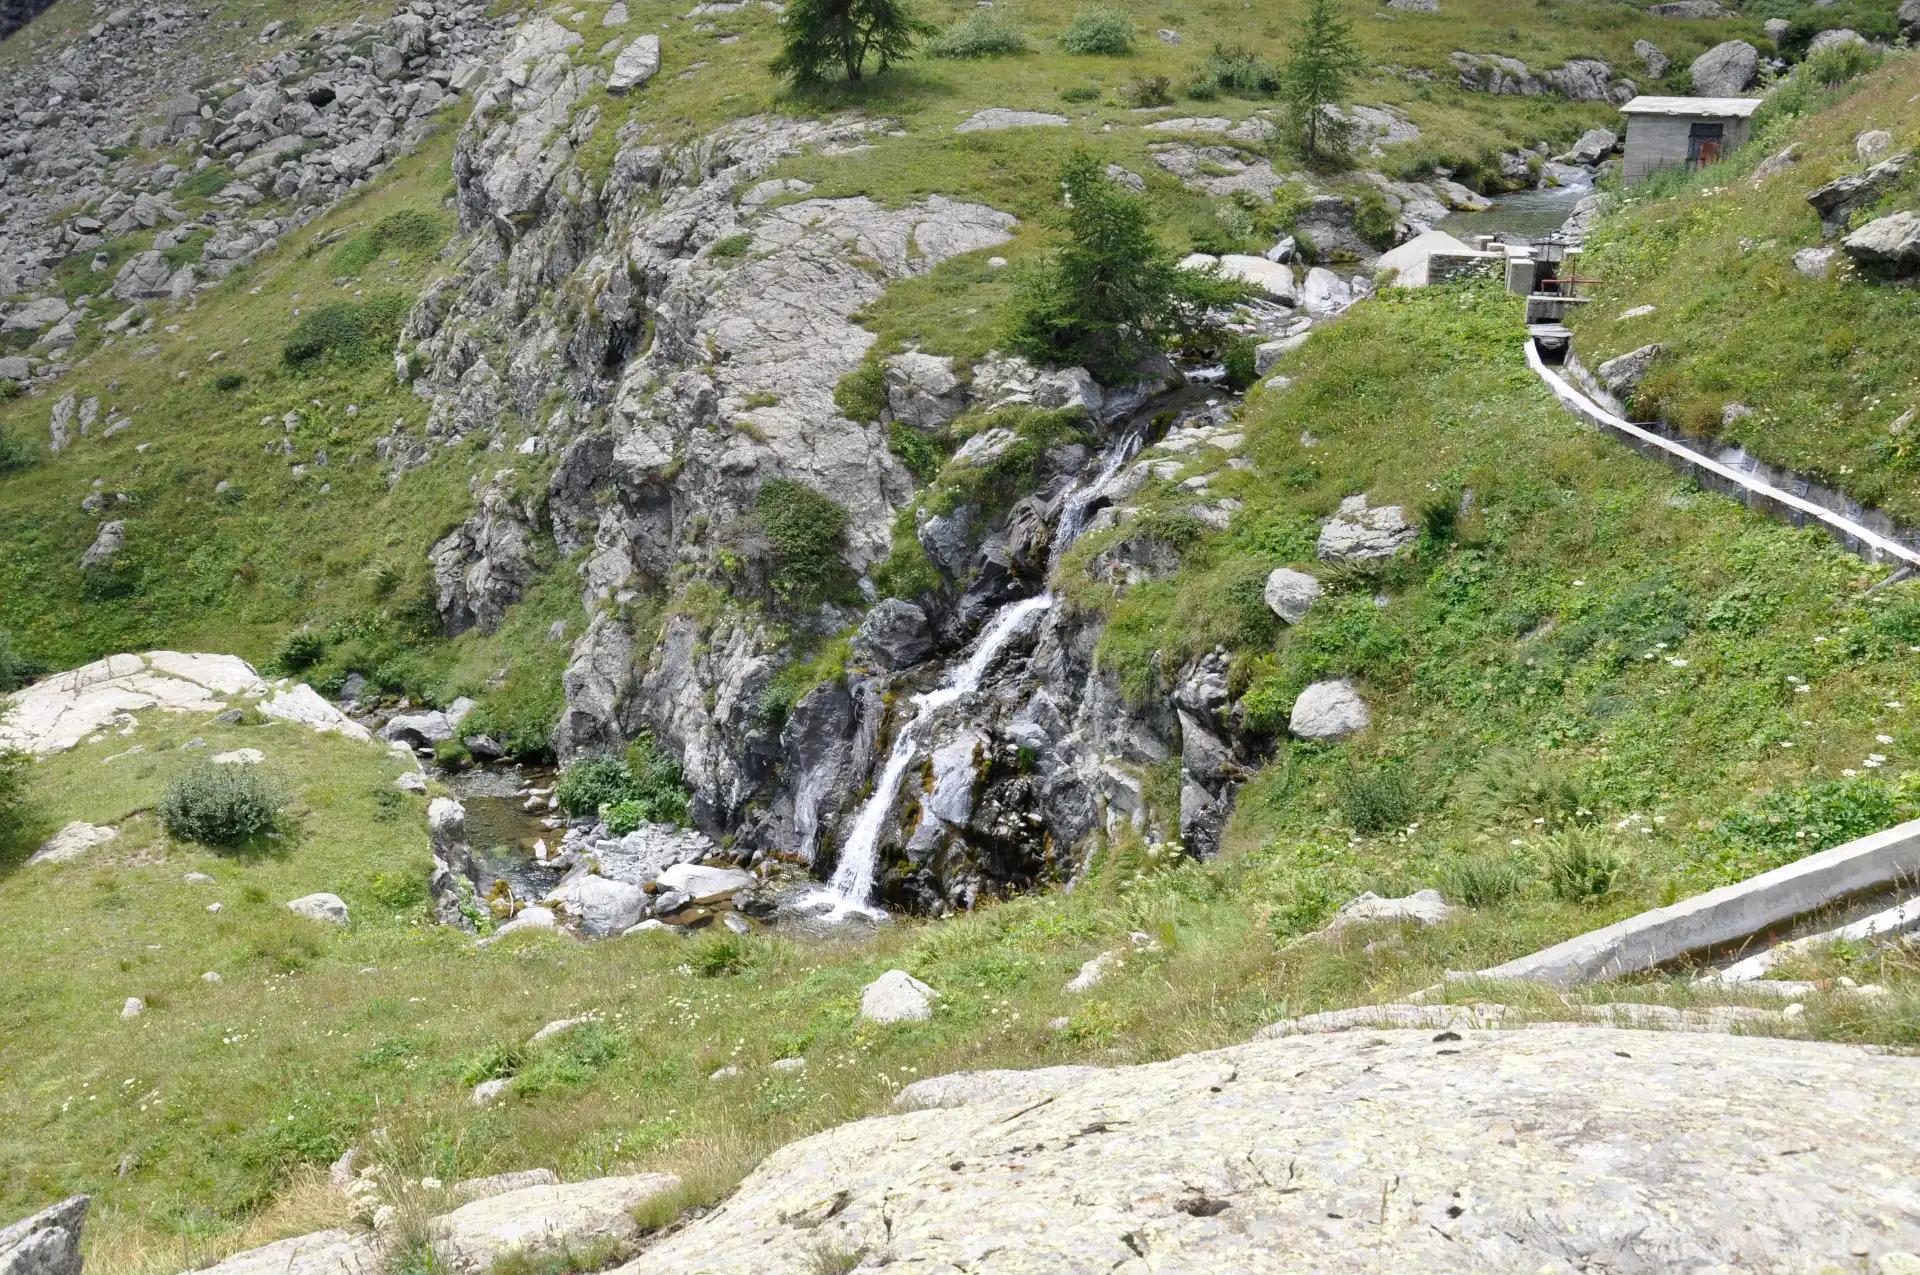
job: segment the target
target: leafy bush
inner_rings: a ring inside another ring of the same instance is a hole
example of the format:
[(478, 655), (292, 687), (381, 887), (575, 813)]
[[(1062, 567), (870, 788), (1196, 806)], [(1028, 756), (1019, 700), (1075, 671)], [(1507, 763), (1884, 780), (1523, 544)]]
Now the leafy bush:
[(410, 306), (409, 298), (399, 293), (379, 293), (358, 301), (334, 302), (318, 308), (305, 316), (283, 343), (283, 359), (288, 365), (305, 370), (327, 359), (349, 364), (365, 362), (390, 353)]
[[(0, 425), (0, 476), (26, 469), (38, 460), (38, 448), (23, 435)], [(4, 384), (17, 386), (17, 382), (5, 381)]]
[(938, 473), (946, 457), (934, 440), (914, 427), (903, 422), (895, 421), (889, 427), (889, 451), (899, 458), (915, 479), (924, 484), (931, 482)]
[(1391, 248), (1397, 229), (1397, 218), (1379, 190), (1368, 186), (1358, 194), (1352, 223), (1356, 233), (1372, 246), (1382, 249)]
[(1418, 790), (1402, 767), (1391, 763), (1370, 770), (1349, 772), (1340, 785), (1339, 800), (1343, 814), (1356, 832), (1368, 835), (1406, 826), (1420, 810)]
[(1227, 347), (1222, 357), (1228, 387), (1236, 391), (1244, 391), (1257, 379), (1255, 351), (1260, 342), (1251, 336), (1242, 336), (1234, 339)]
[(46, 671), (44, 664), (17, 651), (12, 644), (11, 633), (0, 628), (0, 694), (11, 692), (20, 688)]
[(1168, 105), (1172, 102), (1171, 83), (1167, 76), (1142, 74), (1125, 84), (1119, 91), (1120, 98), (1130, 107), (1141, 109)]
[(1156, 235), (1146, 201), (1121, 189), (1105, 175), (1105, 164), (1086, 150), (1077, 150), (1062, 164), (1061, 183), (1068, 204), (1062, 219), (1069, 241), (1021, 273), (1014, 296), (1012, 346), (1039, 362), (1083, 366), (1108, 384), (1122, 382), (1145, 355), (1206, 328), (1210, 310), (1246, 298), (1247, 286), (1214, 274), (1180, 270), (1173, 255)]
[(834, 400), (837, 407), (851, 420), (867, 423), (877, 420), (888, 403), (885, 380), (885, 367), (880, 361), (869, 359), (840, 379), (834, 390)]
[(383, 218), (373, 226), (350, 238), (336, 249), (331, 262), (331, 272), (335, 277), (358, 275), (383, 255), (416, 255), (438, 246), (449, 232), (441, 219), (419, 210), (401, 210)]
[(253, 765), (206, 763), (175, 778), (167, 787), (156, 810), (165, 829), (176, 839), (214, 846), (242, 845), (274, 830), (281, 823), (287, 796), (277, 782)]
[(518, 1074), (515, 1084), (517, 1091), (529, 1095), (547, 1091), (571, 1089), (586, 1084), (601, 1070), (626, 1058), (632, 1050), (626, 1038), (598, 1021), (588, 1021), (568, 1030)]
[(1280, 75), (1277, 69), (1240, 44), (1229, 47), (1217, 44), (1187, 88), (1188, 96), (1202, 100), (1210, 100), (1222, 94), (1254, 98), (1270, 97), (1280, 88)]
[(1065, 52), (1082, 55), (1124, 55), (1133, 51), (1134, 29), (1130, 16), (1124, 9), (1098, 4), (1087, 4), (1077, 10), (1059, 36), (1059, 45)]
[(25, 803), (30, 757), (25, 753), (12, 750), (0, 751), (0, 844), (18, 832), (24, 821)]
[(690, 955), (689, 964), (696, 975), (710, 978), (723, 976), (745, 967), (749, 960), (750, 952), (745, 938), (730, 931), (718, 931), (698, 944)]
[(1474, 907), (1490, 906), (1518, 894), (1528, 885), (1529, 875), (1523, 866), (1510, 856), (1468, 853), (1448, 861), (1439, 872), (1439, 886), (1444, 895)]
[(212, 388), (220, 392), (230, 392), (239, 388), (246, 383), (246, 378), (245, 374), (234, 371), (228, 371), (216, 375), (211, 382)]
[(879, 73), (885, 73), (893, 62), (911, 57), (914, 37), (932, 34), (931, 26), (915, 17), (904, 0), (790, 0), (779, 22), (783, 48), (768, 69), (799, 86), (814, 86), (827, 79), (830, 72), (838, 68), (850, 84), (863, 80), (866, 60), (871, 53), (877, 60)]
[(1101, 95), (1101, 91), (1098, 87), (1091, 85), (1074, 85), (1062, 90), (1059, 96), (1064, 101), (1077, 104), (1098, 101)]
[(1717, 859), (1731, 878), (1742, 878), (1756, 871), (1778, 866), (1890, 827), (1912, 816), (1909, 809), (1887, 786), (1865, 775), (1772, 792), (1753, 805), (1723, 817), (1709, 835)]
[(463, 725), (465, 733), (487, 735), (513, 756), (530, 757), (550, 754), (554, 730), (565, 707), (564, 690), (559, 678), (516, 672), (510, 673), (505, 686), (484, 698)]
[(801, 483), (776, 478), (762, 485), (755, 500), (759, 526), (771, 551), (774, 567), (770, 581), (775, 592), (785, 601), (798, 606), (810, 606), (844, 587), (849, 571), (840, 557), (850, 517), (847, 510), (829, 497)]
[(977, 12), (928, 41), (925, 48), (928, 55), (936, 58), (967, 59), (1003, 56), (1026, 52), (1028, 45), (1026, 37), (1017, 29), (985, 12)]
[(1595, 902), (1612, 893), (1621, 884), (1626, 868), (1625, 861), (1599, 830), (1569, 826), (1546, 839), (1544, 856), (1550, 890), (1557, 899), (1577, 903)]
[(658, 748), (651, 735), (643, 734), (630, 745), (624, 758), (607, 754), (583, 759), (565, 768), (554, 791), (562, 809), (572, 816), (604, 812), (611, 830), (624, 834), (635, 829), (643, 822), (686, 824), (690, 798), (678, 763)]
[(323, 634), (310, 630), (302, 629), (291, 632), (284, 638), (270, 661), (271, 669), (282, 675), (293, 675), (316, 665), (326, 654), (326, 640)]

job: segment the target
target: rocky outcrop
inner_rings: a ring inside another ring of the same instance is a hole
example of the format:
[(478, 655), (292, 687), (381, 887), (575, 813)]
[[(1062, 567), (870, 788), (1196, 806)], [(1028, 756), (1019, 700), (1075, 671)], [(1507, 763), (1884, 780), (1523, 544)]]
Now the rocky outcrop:
[(1895, 273), (1910, 273), (1920, 268), (1920, 215), (1903, 211), (1870, 221), (1842, 240), (1842, 249), (1855, 261), (1867, 266), (1883, 268)]
[(1721, 97), (1736, 96), (1752, 84), (1758, 70), (1758, 51), (1752, 45), (1740, 40), (1731, 40), (1720, 44), (1697, 57), (1690, 66), (1694, 92), (1698, 96)]
[[(917, 1083), (909, 1113), (842, 1126), (774, 1152), (723, 1209), (660, 1242), (620, 1270), (627, 1275), (699, 1269), (717, 1275), (803, 1268), (811, 1252), (853, 1253), (911, 1275), (966, 1267), (1010, 1271), (1208, 1270), (1647, 1271), (1708, 1267), (1799, 1271), (1879, 1260), (1888, 1272), (1920, 1245), (1920, 1221), (1884, 1165), (1904, 1162), (1920, 1072), (1911, 1060), (1837, 1044), (1557, 1024), (1510, 1031), (1369, 1030), (1288, 1036), (1146, 1066), (1093, 1072), (974, 1073), (937, 1107), (919, 1099), (935, 1082)], [(1744, 1165), (1739, 1191), (1726, 1190), (1725, 1165)], [(1846, 1094), (1844, 1103), (1809, 1102), (1808, 1094)]]
[(1818, 187), (1807, 195), (1807, 201), (1820, 216), (1826, 233), (1830, 237), (1845, 229), (1854, 212), (1871, 205), (1901, 180), (1914, 158), (1910, 150), (1873, 164), (1860, 172), (1847, 175)]
[(505, 471), (482, 491), (478, 509), (458, 528), (432, 547), (430, 556), (442, 620), (449, 635), (457, 635), (470, 629), (489, 634), (497, 628), (507, 610), (536, 579), (541, 567), (534, 539), (535, 514), (525, 503), (517, 503), (510, 488), (502, 484), (511, 479), (511, 471)]
[(1638, 91), (1632, 80), (1615, 80), (1611, 64), (1596, 58), (1576, 58), (1559, 67), (1536, 75), (1524, 62), (1508, 56), (1457, 51), (1449, 55), (1463, 90), (1504, 95), (1535, 96), (1552, 92), (1573, 101), (1610, 102), (1619, 106)]
[(79, 1275), (82, 1269), (81, 1238), (90, 1202), (89, 1196), (77, 1195), (0, 1229), (0, 1275)]
[(1334, 562), (1377, 561), (1389, 558), (1418, 539), (1418, 529), (1408, 525), (1401, 506), (1371, 506), (1364, 494), (1343, 499), (1335, 515), (1322, 526), (1317, 543), (1317, 555), (1322, 561)]

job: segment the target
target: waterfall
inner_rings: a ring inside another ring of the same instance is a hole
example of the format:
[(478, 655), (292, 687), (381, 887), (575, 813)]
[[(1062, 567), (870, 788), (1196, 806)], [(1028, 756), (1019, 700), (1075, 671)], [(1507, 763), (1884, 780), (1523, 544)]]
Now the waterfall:
[[(1053, 607), (1052, 594), (1043, 594), (1004, 605), (985, 626), (965, 663), (948, 673), (938, 688), (914, 696), (915, 716), (900, 729), (886, 762), (841, 851), (837, 867), (827, 886), (810, 897), (830, 905), (829, 920), (853, 913), (880, 915), (870, 904), (881, 837), (893, 807), (896, 789), (918, 750), (917, 732), (938, 710), (977, 690), (1005, 645), (1021, 631), (1028, 619)], [(1085, 527), (1088, 506), (1094, 495), (1138, 452), (1144, 441), (1144, 430), (1135, 427), (1109, 444), (1093, 477), (1077, 482), (1065, 499), (1054, 539), (1055, 554), (1067, 548)]]

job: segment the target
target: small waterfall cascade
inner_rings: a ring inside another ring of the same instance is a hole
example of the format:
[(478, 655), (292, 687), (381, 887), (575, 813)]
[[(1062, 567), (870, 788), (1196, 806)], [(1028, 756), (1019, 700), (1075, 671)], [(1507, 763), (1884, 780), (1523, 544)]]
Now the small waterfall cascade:
[[(977, 690), (1005, 645), (1024, 630), (1029, 620), (1049, 610), (1055, 602), (1051, 594), (1043, 594), (1005, 604), (986, 624), (963, 665), (949, 672), (938, 688), (914, 696), (915, 716), (899, 730), (886, 762), (843, 847), (833, 877), (813, 898), (831, 904), (830, 921), (851, 914), (882, 915), (870, 904), (880, 842), (900, 781), (919, 749), (918, 729), (942, 708)], [(1136, 426), (1108, 445), (1092, 475), (1078, 482), (1065, 498), (1054, 540), (1054, 554), (1066, 550), (1084, 529), (1094, 495), (1138, 453), (1144, 443), (1144, 430)]]

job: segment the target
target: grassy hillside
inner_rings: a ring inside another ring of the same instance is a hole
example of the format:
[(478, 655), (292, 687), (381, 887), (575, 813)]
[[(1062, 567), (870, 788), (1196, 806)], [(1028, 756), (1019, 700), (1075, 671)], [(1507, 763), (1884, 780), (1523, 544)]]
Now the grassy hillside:
[[(1202, 866), (1128, 845), (1101, 856), (1082, 888), (840, 943), (655, 935), (591, 945), (532, 935), (485, 948), (425, 922), (423, 802), (398, 796), (382, 751), (294, 730), (163, 718), (33, 768), (30, 825), (0, 856), (0, 1217), (88, 1190), (90, 1271), (158, 1273), (345, 1218), (318, 1175), (349, 1144), (373, 1148), (403, 1178), (549, 1166), (568, 1177), (660, 1167), (685, 1175), (688, 1203), (717, 1199), (770, 1145), (885, 1104), (911, 1078), (967, 1067), (1146, 1060), (1238, 1040), (1278, 1017), (1402, 994), (1919, 814), (1920, 593), (1847, 556), (1817, 534), (1777, 526), (1605, 441), (1563, 414), (1524, 368), (1518, 302), (1489, 286), (1460, 286), (1374, 299), (1320, 332), (1240, 408), (1250, 470), (1208, 452), (1187, 467), (1244, 504), (1227, 532), (1207, 532), (1169, 482), (1150, 489), (1140, 527), (1176, 546), (1179, 571), (1116, 596), (1081, 570), (1112, 538), (1088, 537), (1059, 569), (1057, 590), (1110, 620), (1099, 654), (1136, 696), (1187, 655), (1225, 645), (1254, 724), (1275, 729), (1308, 680), (1351, 675), (1374, 710), (1374, 728), (1343, 746), (1278, 741), (1242, 792), (1222, 858)], [(545, 460), (475, 451), (443, 457), (390, 488), (371, 447), (398, 417), (418, 431), (426, 407), (397, 383), (381, 338), (391, 307), (448, 264), (421, 218), (449, 231), (449, 130), (369, 190), (138, 340), (85, 336), (91, 358), (64, 385), (136, 422), (0, 479), (0, 626), (51, 665), (160, 644), (267, 657), (306, 623), (333, 638), (330, 671), (359, 666), (392, 689), (441, 700), (496, 679), (551, 697), (567, 645), (544, 641), (550, 620), (580, 618), (565, 563), (490, 637), (436, 637), (424, 551), (470, 509), (469, 484), (506, 468), (538, 485)], [(1142, 73), (1184, 81), (1217, 39), (1279, 57), (1294, 9), (1135, 7), (1137, 55), (1076, 59), (1051, 45), (1069, 5), (998, 9), (1037, 39), (1031, 53), (992, 62), (920, 62), (854, 96), (786, 97), (763, 76), (772, 18), (756, 5), (695, 31), (681, 4), (631, 3), (635, 24), (665, 30), (666, 68), (644, 94), (602, 101), (601, 147), (624, 116), (682, 135), (751, 109), (884, 111), (904, 126), (859, 157), (799, 156), (785, 167), (828, 193), (981, 198), (1038, 223), (1066, 147), (1085, 140), (1144, 173), (1169, 240), (1183, 249), (1223, 211), (1158, 174), (1118, 89)], [(1905, 482), (1868, 442), (1914, 371), (1897, 341), (1903, 296), (1847, 280), (1803, 285), (1776, 268), (1811, 232), (1799, 200), (1869, 122), (1913, 135), (1910, 57), (1797, 127), (1808, 158), (1758, 193), (1733, 180), (1760, 152), (1627, 209), (1595, 246), (1608, 299), (1582, 321), (1583, 351), (1667, 339), (1687, 370), (1751, 343), (1773, 373), (1736, 384), (1758, 413), (1870, 394), (1847, 481)], [(1631, 74), (1627, 47), (1648, 34), (1678, 60), (1759, 22), (1672, 23), (1623, 5), (1489, 3), (1358, 19), (1372, 61), (1440, 71), (1451, 48), (1515, 53), (1538, 68), (1597, 51)], [(168, 842), (147, 814), (197, 734), (212, 748), (259, 747), (296, 794), (295, 825), (271, 855), (225, 856)], [(1400, 103), (1427, 134), (1388, 170), (1470, 169), (1518, 141), (1563, 140), (1614, 117), (1606, 107), (1464, 96), (1439, 77), (1369, 79), (1355, 100)], [(1314, 521), (1356, 492), (1403, 505), (1424, 530), (1416, 550), (1387, 567), (1326, 572), (1327, 596), (1302, 626), (1282, 630), (1259, 596), (1272, 567), (1313, 563)], [(893, 291), (867, 317), (882, 339), (975, 356), (1000, 338), (1006, 282), (962, 260)], [(1878, 1001), (1814, 997), (1799, 1029), (1826, 1037), (1920, 1046), (1920, 970), (1909, 956), (1862, 950), (1786, 973), (1847, 975), (1894, 989)], [(1464, 907), (1433, 931), (1311, 937), (1346, 898), (1432, 886)], [(858, 1019), (860, 987), (897, 965), (943, 992), (932, 1022), (881, 1028)], [(84, 580), (77, 564), (100, 519), (79, 509), (96, 477), (130, 530), (125, 565)], [(73, 818), (120, 824), (123, 838), (81, 864), (24, 867), (32, 846)], [(1061, 110), (1069, 128), (955, 136), (953, 122), (989, 105)], [(296, 922), (282, 904), (315, 889), (345, 896), (354, 922), (338, 932)], [(1854, 342), (1790, 341), (1747, 315), (1777, 301), (1774, 329), (1839, 312)], [(285, 359), (286, 340), (325, 316), (337, 353), (303, 369)], [(1083, 960), (1125, 949), (1125, 965), (1089, 994), (1061, 990)], [(0, 404), (0, 424), (43, 440), (50, 399)], [(1585, 994), (1690, 1003), (1686, 981), (1658, 979)], [(524, 1043), (546, 1021), (588, 1013), (598, 1022), (535, 1048)], [(467, 1097), (483, 1078), (511, 1079), (504, 1101), (480, 1110)], [(1267, 104), (1223, 98), (1178, 109), (1239, 116)], [(1659, 394), (1717, 395), (1693, 372)], [(1610, 329), (1611, 315), (1645, 301), (1656, 314)], [(952, 2), (926, 12), (944, 24), (975, 10)], [(1009, 256), (1045, 242), (1030, 223)]]
[[(182, 1240), (200, 1257), (337, 1218), (339, 1206), (307, 1176), (378, 1126), (394, 1167), (444, 1178), (543, 1163), (570, 1177), (658, 1165), (688, 1174), (690, 1201), (721, 1193), (771, 1144), (880, 1106), (909, 1079), (963, 1067), (1149, 1059), (1235, 1040), (1274, 1017), (1401, 994), (1914, 814), (1920, 795), (1908, 781), (1920, 611), (1909, 585), (1862, 598), (1872, 573), (1816, 535), (1770, 524), (1598, 438), (1555, 409), (1521, 363), (1513, 302), (1493, 290), (1436, 290), (1363, 307), (1302, 351), (1291, 389), (1265, 392), (1244, 410), (1256, 469), (1229, 477), (1249, 504), (1234, 532), (1187, 539), (1183, 571), (1111, 605), (1107, 658), (1137, 670), (1147, 649), (1230, 642), (1255, 703), (1283, 705), (1304, 676), (1354, 673), (1377, 712), (1373, 730), (1344, 747), (1284, 743), (1244, 793), (1225, 857), (1205, 866), (1116, 851), (1075, 894), (1027, 898), (944, 923), (897, 923), (862, 944), (661, 935), (586, 946), (536, 936), (477, 951), (463, 935), (422, 925), (418, 799), (397, 810), (378, 751), (273, 728), (142, 727), (143, 757), (102, 764), (128, 741), (83, 748), (36, 770), (43, 808), (104, 820), (150, 805), (184, 735), (261, 747), (301, 791), (301, 827), (279, 856), (231, 861), (134, 836), (94, 863), (24, 870), (16, 852), (0, 877), (0, 960), (23, 973), (0, 998), (0, 1180), (9, 1212), (71, 1189), (97, 1193), (91, 1248), (102, 1269), (156, 1271), (177, 1265)], [(1304, 520), (1360, 489), (1427, 510), (1429, 534), (1403, 567), (1333, 578), (1333, 595), (1300, 629), (1281, 635), (1259, 617), (1257, 584), (1270, 565), (1307, 558)], [(1873, 1002), (1815, 998), (1807, 1030), (1840, 1038), (1920, 1045), (1920, 970), (1900, 956), (1862, 952), (1819, 970), (1892, 985), (1895, 995)], [(1427, 885), (1470, 903), (1454, 923), (1376, 944), (1303, 938), (1361, 888), (1396, 894)], [(897, 964), (943, 991), (932, 1023), (881, 1028), (857, 1019), (858, 989)], [(345, 895), (356, 919), (344, 933), (296, 926), (281, 902), (322, 887)], [(1126, 947), (1125, 967), (1086, 996), (1060, 990), (1081, 961)], [(522, 1044), (545, 1021), (592, 1012), (602, 1023), (535, 1050)], [(1696, 992), (1659, 980), (1592, 994), (1690, 1003)], [(514, 1078), (505, 1102), (477, 1111), (468, 1087), (490, 1075)], [(149, 1000), (142, 1019), (117, 1017), (127, 995)], [(807, 1058), (799, 1072), (766, 1070), (779, 1057)], [(210, 871), (216, 886), (184, 885), (188, 869)], [(1160, 950), (1131, 951), (1134, 930)]]
[[(1587, 365), (1657, 340), (1669, 347), (1639, 395), (1636, 407), (1696, 433), (1732, 439), (1766, 460), (1798, 469), (1912, 526), (1920, 523), (1920, 453), (1911, 434), (1912, 413), (1920, 406), (1920, 291), (1860, 274), (1840, 255), (1827, 277), (1807, 278), (1793, 265), (1794, 253), (1826, 243), (1805, 194), (1826, 182), (1867, 167), (1855, 144), (1862, 132), (1885, 131), (1889, 155), (1920, 146), (1920, 67), (1911, 53), (1891, 57), (1878, 71), (1828, 94), (1797, 89), (1764, 110), (1755, 141), (1724, 163), (1695, 174), (1653, 182), (1597, 230), (1580, 269), (1604, 281), (1575, 322), (1576, 346)], [(1906, 179), (1855, 220), (1920, 206), (1920, 176), (1910, 171)], [(1799, 161), (1755, 182), (1757, 166), (1795, 144)], [(1731, 405), (1744, 405), (1751, 414), (1725, 419)], [(1906, 414), (1908, 429), (1889, 429)]]

